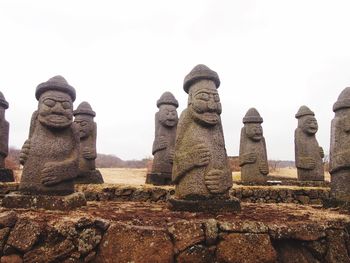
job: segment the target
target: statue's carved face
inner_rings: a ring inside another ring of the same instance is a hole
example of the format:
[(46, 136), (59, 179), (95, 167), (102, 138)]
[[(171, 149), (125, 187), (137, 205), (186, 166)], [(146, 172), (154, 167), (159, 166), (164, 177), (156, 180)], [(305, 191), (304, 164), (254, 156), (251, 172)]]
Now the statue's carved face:
[(87, 138), (90, 134), (92, 134), (94, 128), (93, 121), (93, 117), (89, 115), (83, 114), (79, 114), (75, 116), (74, 122), (77, 124), (78, 124), (79, 130), (79, 134), (81, 139)]
[(318, 130), (318, 124), (316, 118), (313, 116), (307, 116), (303, 117), (303, 118), (301, 127), (304, 133), (311, 135), (315, 134)]
[(40, 96), (38, 108), (38, 119), (41, 124), (50, 128), (57, 128), (59, 129), (68, 127), (71, 125), (73, 117), (73, 105), (71, 97), (67, 94), (60, 91), (50, 90), (45, 92)]
[(159, 120), (162, 125), (168, 127), (172, 127), (176, 125), (178, 121), (178, 117), (176, 109), (176, 107), (172, 105), (168, 105), (162, 104), (164, 105), (160, 105), (159, 110)]
[(263, 137), (263, 131), (262, 127), (260, 123), (246, 123), (245, 126), (245, 131), (248, 138), (254, 141), (260, 141)]
[(195, 120), (204, 125), (210, 126), (214, 126), (219, 122), (222, 109), (218, 92), (216, 87), (213, 81), (207, 80), (201, 80), (193, 85), (190, 89), (189, 100), (189, 108)]

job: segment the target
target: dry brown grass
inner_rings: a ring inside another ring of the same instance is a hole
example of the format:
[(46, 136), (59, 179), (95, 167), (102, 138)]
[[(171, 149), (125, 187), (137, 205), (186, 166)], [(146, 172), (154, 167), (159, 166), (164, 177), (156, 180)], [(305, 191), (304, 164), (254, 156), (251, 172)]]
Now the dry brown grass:
[[(144, 184), (146, 179), (147, 170), (146, 168), (142, 169), (122, 168), (101, 168), (99, 169), (103, 176), (105, 183), (115, 183), (128, 184), (139, 185)], [(273, 172), (268, 175), (272, 175), (281, 176), (292, 178), (297, 178), (297, 169), (290, 167), (288, 168), (278, 168)], [(234, 182), (240, 180), (240, 172), (233, 172), (232, 174)], [(21, 170), (15, 171), (16, 179), (18, 178), (18, 182), (20, 177)], [(326, 171), (325, 176), (326, 181), (330, 181), (330, 174)]]

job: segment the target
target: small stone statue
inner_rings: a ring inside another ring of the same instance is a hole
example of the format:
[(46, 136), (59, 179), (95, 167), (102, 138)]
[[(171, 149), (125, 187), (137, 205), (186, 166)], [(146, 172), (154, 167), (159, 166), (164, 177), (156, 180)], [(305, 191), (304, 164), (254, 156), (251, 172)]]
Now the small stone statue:
[(199, 211), (234, 211), (240, 209), (240, 204), (238, 200), (229, 196), (229, 190), (232, 186), (232, 175), (228, 163), (220, 115), (222, 110), (219, 95), (216, 89), (220, 86), (220, 81), (217, 73), (204, 65), (197, 65), (184, 79), (184, 91), (189, 94), (188, 99), (188, 107), (182, 113), (178, 125), (175, 147), (175, 153), (172, 178), (176, 185), (175, 192), (175, 197), (170, 199), (170, 208), (176, 210)]
[(74, 117), (74, 121), (77, 125), (79, 129), (80, 141), (80, 147), (79, 172), (78, 176), (75, 181), (76, 183), (85, 184), (98, 184), (104, 182), (101, 173), (96, 169), (95, 164), (95, 160), (97, 156), (96, 147), (96, 143), (97, 129), (96, 124), (93, 119), (96, 115), (88, 102), (82, 102), (78, 107), (73, 113)]
[(331, 132), (330, 155), (330, 161), (331, 187), (331, 197), (341, 202), (350, 202), (350, 87), (346, 87), (340, 94), (337, 101), (333, 106), (333, 111), (335, 112), (335, 116), (331, 124)]
[(301, 106), (295, 116), (298, 120), (298, 127), (295, 131), (295, 161), (297, 169), (298, 176), (298, 180), (303, 181), (324, 181), (324, 168), (322, 160), (324, 153), (322, 147), (320, 147), (316, 139), (315, 135), (318, 130), (318, 124), (313, 112), (306, 106)]
[(8, 109), (9, 105), (4, 96), (2, 92), (0, 92), (0, 182), (10, 182), (14, 181), (13, 171), (5, 168), (5, 158), (7, 157), (8, 153), (9, 131), (9, 124), (7, 120), (6, 122), (5, 115), (5, 110)]
[(239, 157), (239, 164), (241, 168), (241, 181), (246, 182), (260, 183), (264, 183), (267, 181), (267, 177), (266, 177), (269, 172), (266, 149), (265, 137), (264, 139), (263, 134), (263, 130), (261, 124), (263, 121), (263, 119), (255, 108), (250, 108), (243, 119), (244, 126), (241, 130), (240, 148)]
[(78, 175), (79, 155), (79, 133), (77, 128), (73, 121), (73, 102), (76, 96), (75, 90), (62, 76), (55, 76), (47, 81), (38, 85), (35, 94), (38, 101), (38, 110), (33, 113), (30, 128), (29, 139), (27, 139), (22, 148), (20, 156), (20, 161), (24, 166), (19, 188), (21, 194), (17, 195), (8, 194), (3, 201), (3, 206), (8, 207), (13, 207), (57, 209), (66, 210), (77, 206), (84, 205), (86, 201), (82, 193), (74, 193), (74, 178)]
[(178, 102), (175, 98), (172, 93), (168, 92), (164, 92), (160, 98), (157, 102), (157, 106), (159, 110), (155, 115), (155, 137), (153, 145), (152, 153), (154, 156), (153, 162), (152, 169), (151, 173), (147, 175), (146, 183), (157, 185), (167, 185), (171, 184), (172, 170), (174, 154), (174, 150), (176, 131), (178, 119), (177, 111), (176, 110), (178, 106)]

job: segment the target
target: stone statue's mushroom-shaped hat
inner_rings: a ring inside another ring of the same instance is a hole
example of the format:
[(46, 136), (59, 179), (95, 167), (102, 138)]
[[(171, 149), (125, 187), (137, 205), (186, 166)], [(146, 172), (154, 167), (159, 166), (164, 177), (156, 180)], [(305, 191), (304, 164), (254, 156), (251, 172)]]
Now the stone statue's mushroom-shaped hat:
[(186, 93), (188, 93), (190, 87), (199, 80), (206, 79), (214, 81), (217, 89), (220, 85), (220, 81), (219, 77), (217, 73), (206, 66), (202, 64), (198, 64), (200, 65), (195, 66), (189, 74), (185, 77), (183, 87)]
[(159, 109), (160, 105), (166, 104), (167, 105), (172, 105), (176, 107), (177, 109), (178, 105), (178, 102), (172, 93), (167, 91), (166, 93), (165, 91), (157, 101), (157, 106)]
[(301, 106), (296, 114), (295, 113), (295, 118), (299, 119), (299, 118), (303, 116), (310, 115), (314, 116), (315, 115), (313, 111), (310, 110), (307, 106), (303, 105), (304, 106)]
[(263, 118), (260, 115), (258, 111), (254, 108), (250, 108), (247, 112), (244, 118), (243, 119), (243, 123), (261, 123), (263, 122)]
[(0, 92), (0, 107), (4, 107), (2, 108), (7, 109), (9, 106), (9, 104), (6, 100), (2, 92)]
[(91, 105), (88, 102), (84, 101), (80, 103), (76, 110), (73, 111), (73, 114), (74, 116), (82, 114), (87, 115), (89, 115), (95, 117), (96, 115), (96, 114), (92, 109)]
[(334, 112), (340, 109), (346, 108), (350, 108), (350, 87), (347, 87), (341, 92), (338, 98), (337, 102), (335, 102), (333, 106), (333, 110)]
[(68, 84), (66, 80), (61, 76), (58, 75), (49, 79), (48, 81), (42, 83), (37, 86), (35, 96), (38, 101), (41, 95), (41, 94), (49, 90), (55, 90), (64, 92), (68, 94), (69, 94), (72, 99), (72, 101), (74, 101), (76, 97), (76, 93), (74, 88)]

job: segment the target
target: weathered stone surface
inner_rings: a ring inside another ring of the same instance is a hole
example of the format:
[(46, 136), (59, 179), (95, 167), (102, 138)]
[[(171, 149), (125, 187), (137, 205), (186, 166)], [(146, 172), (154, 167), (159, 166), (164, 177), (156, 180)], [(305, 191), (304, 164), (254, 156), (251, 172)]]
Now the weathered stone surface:
[(331, 178), (331, 196), (337, 200), (345, 202), (350, 202), (350, 129), (350, 87), (346, 87), (340, 94), (337, 101), (333, 106), (333, 110), (335, 113), (331, 126), (331, 136), (330, 151), (329, 162)]
[(0, 168), (5, 168), (5, 158), (7, 157), (8, 153), (9, 130), (9, 123), (6, 121), (5, 116), (5, 111), (9, 106), (9, 105), (4, 96), (2, 92), (0, 92)]
[(288, 240), (284, 241), (281, 241), (281, 242), (277, 244), (276, 249), (278, 253), (278, 262), (283, 263), (317, 263), (321, 262), (319, 261), (304, 247), (299, 244), (293, 240)]
[(135, 226), (116, 223), (111, 225), (102, 240), (96, 258), (96, 262), (104, 262), (106, 263), (111, 262), (115, 263), (122, 262), (135, 262), (154, 263), (173, 262), (173, 246), (169, 237), (164, 230), (150, 227), (137, 227)]
[(95, 229), (91, 228), (86, 228), (88, 229), (84, 229), (80, 234), (77, 240), (77, 244), (78, 252), (82, 254), (82, 255), (86, 255), (92, 251), (100, 242), (102, 238), (101, 233)]
[(239, 157), (239, 164), (241, 168), (241, 180), (244, 182), (248, 182), (263, 183), (267, 181), (267, 177), (266, 176), (269, 172), (267, 158), (265, 138), (263, 136), (263, 130), (261, 124), (263, 120), (258, 112), (255, 108), (250, 108), (243, 119), (244, 126), (241, 130), (240, 146)]
[(261, 222), (250, 221), (245, 221), (232, 222), (224, 221), (219, 221), (218, 224), (220, 230), (227, 232), (231, 232), (246, 233), (246, 232), (253, 233), (267, 233), (268, 231), (268, 226), (265, 224)]
[(233, 233), (222, 236), (222, 241), (218, 244), (216, 253), (218, 262), (236, 263), (271, 262), (271, 263), (276, 262), (277, 256), (276, 252), (273, 247), (270, 240), (269, 236), (266, 234), (243, 234)]
[(168, 225), (168, 230), (174, 240), (175, 248), (178, 251), (182, 251), (189, 247), (194, 245), (200, 243), (205, 240), (205, 234), (202, 227), (202, 223), (200, 222), (195, 223), (193, 222), (184, 221), (180, 221), (176, 223), (169, 226)]
[(60, 243), (50, 247), (43, 246), (25, 253), (24, 258), (24, 262), (33, 263), (59, 262), (67, 257), (72, 253), (75, 248), (72, 242), (72, 241), (66, 239)]
[(29, 137), (23, 145), (20, 157), (20, 162), (24, 165), (19, 190), (26, 194), (66, 195), (74, 192), (74, 188), (73, 179), (77, 176), (79, 161), (79, 133), (76, 124), (72, 125), (73, 113), (73, 102), (75, 99), (75, 89), (69, 85), (64, 78), (60, 76), (56, 76), (43, 83), (39, 84), (36, 90), (36, 97), (38, 101), (38, 110), (33, 113), (30, 128)]
[(178, 103), (173, 94), (169, 92), (164, 92), (160, 98), (157, 102), (157, 106), (159, 110), (155, 115), (155, 137), (152, 150), (152, 153), (154, 156), (151, 173), (147, 175), (146, 183), (158, 185), (166, 185), (171, 184), (171, 178), (174, 155), (174, 150), (176, 131), (178, 121), (178, 117), (176, 109), (178, 107)]
[(21, 257), (21, 256), (14, 254), (10, 255), (2, 256), (0, 260), (1, 263), (22, 263), (23, 261)]
[(218, 222), (214, 219), (208, 219), (208, 220), (204, 222), (204, 226), (205, 236), (206, 245), (210, 246), (215, 244), (217, 240), (219, 230), (218, 227)]
[(176, 262), (181, 263), (210, 263), (215, 262), (215, 258), (213, 254), (208, 248), (202, 245), (195, 245), (193, 246), (188, 248), (184, 251), (179, 254), (176, 259)]
[(314, 224), (288, 224), (290, 225), (284, 224), (270, 224), (269, 227), (269, 232), (270, 236), (274, 239), (295, 239), (305, 241), (313, 241), (317, 240), (326, 236), (325, 227), (324, 225)]
[[(220, 81), (217, 73), (211, 70), (204, 65), (198, 65), (185, 77), (184, 84), (184, 90), (189, 94), (188, 107), (182, 113), (178, 125), (175, 146), (175, 153), (173, 169), (173, 181), (176, 185), (175, 198), (182, 202), (173, 201), (171, 207), (176, 210), (178, 206), (182, 209), (188, 199), (190, 208), (194, 205), (191, 201), (206, 200), (216, 200), (217, 207), (222, 202), (229, 199), (229, 190), (232, 185), (232, 177), (228, 162), (226, 151), (220, 115), (222, 110), (219, 95), (217, 91)], [(232, 210), (239, 209), (239, 201), (237, 206), (232, 206)], [(206, 209), (210, 206), (201, 206)]]
[(313, 112), (306, 106), (301, 106), (295, 116), (298, 120), (298, 126), (295, 132), (295, 161), (297, 169), (298, 175), (298, 180), (305, 181), (324, 181), (324, 170), (323, 161), (324, 153), (322, 147), (320, 147), (315, 136), (318, 130), (318, 124)]
[(78, 207), (86, 205), (86, 200), (84, 194), (80, 192), (75, 193), (63, 196), (57, 195), (33, 195), (35, 194), (30, 195), (17, 193), (13, 193), (6, 195), (2, 201), (2, 206), (8, 208), (29, 208), (36, 209), (41, 208), (51, 210), (69, 210)]
[(7, 238), (10, 232), (10, 228), (8, 227), (4, 227), (6, 228), (0, 229), (0, 253), (2, 252), (7, 240)]
[(0, 213), (0, 226), (3, 227), (10, 227), (14, 226), (17, 221), (18, 218), (17, 213), (11, 210), (12, 211), (7, 211)]
[(6, 244), (24, 253), (25, 252), (29, 251), (37, 241), (41, 232), (41, 229), (38, 223), (32, 221), (27, 219), (19, 219), (10, 233)]
[(345, 235), (344, 231), (340, 230), (328, 230), (327, 233), (327, 238), (328, 244), (329, 244), (327, 253), (325, 259), (326, 257), (327, 262), (334, 262), (341, 263), (350, 262), (350, 257), (349, 257), (344, 237)]
[(79, 150), (79, 171), (78, 176), (75, 180), (76, 183), (92, 183), (92, 184), (104, 182), (101, 173), (96, 169), (95, 164), (95, 160), (97, 156), (96, 147), (97, 126), (93, 119), (97, 115), (92, 109), (89, 103), (84, 101), (85, 102), (80, 103), (77, 109), (73, 113), (74, 117), (74, 123), (76, 123), (79, 130), (80, 141)]

